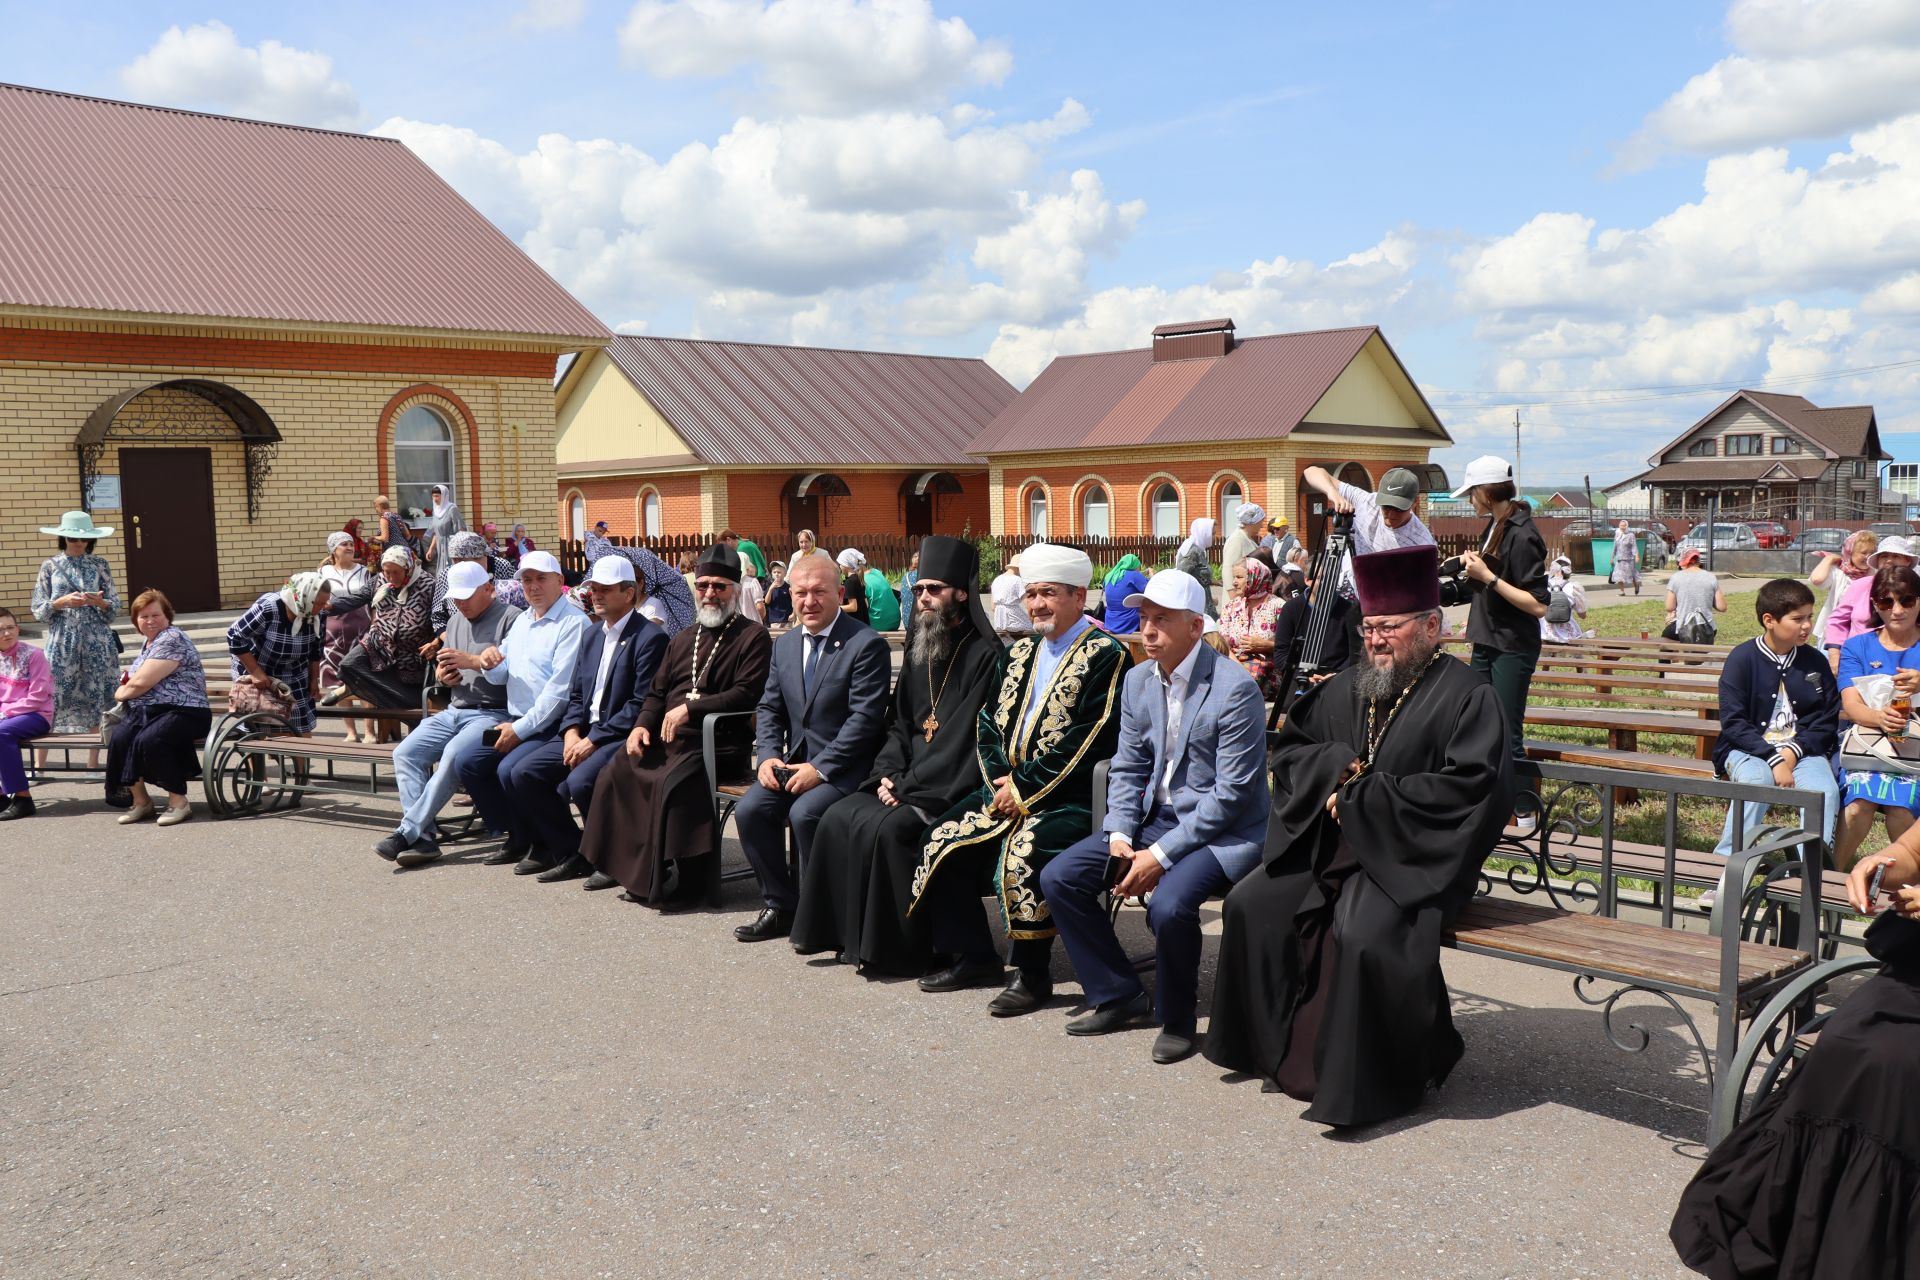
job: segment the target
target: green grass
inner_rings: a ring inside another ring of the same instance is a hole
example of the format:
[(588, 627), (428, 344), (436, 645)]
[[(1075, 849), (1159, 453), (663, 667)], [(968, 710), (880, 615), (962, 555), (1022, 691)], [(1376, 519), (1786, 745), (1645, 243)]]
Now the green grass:
[[(1599, 637), (1637, 637), (1644, 632), (1651, 637), (1658, 637), (1665, 625), (1664, 588), (1655, 587), (1652, 593), (1626, 603), (1591, 609), (1585, 621), (1586, 627)], [(1735, 644), (1758, 635), (1760, 627), (1754, 612), (1754, 603), (1757, 592), (1741, 592), (1727, 596), (1728, 611), (1715, 617), (1719, 629), (1716, 643)]]

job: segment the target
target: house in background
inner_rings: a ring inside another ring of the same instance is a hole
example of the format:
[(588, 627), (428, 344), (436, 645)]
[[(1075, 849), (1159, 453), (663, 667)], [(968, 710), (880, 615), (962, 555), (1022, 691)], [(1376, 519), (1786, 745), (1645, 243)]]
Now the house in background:
[(0, 513), (0, 599), (22, 608), (54, 541), (37, 531), (77, 507), (117, 532), (99, 543), (124, 598), (158, 586), (183, 610), (238, 607), (322, 561), (327, 535), (358, 515), (371, 533), (375, 494), (420, 509), (432, 483), (452, 483), (468, 520), (527, 521), (536, 540), (553, 535), (553, 372), (562, 353), (594, 349), (611, 336), (600, 322), (398, 141), (0, 85), (0, 154), (6, 157), (6, 198), (0, 200), (0, 415), (14, 497)]
[(1651, 460), (1652, 468), (1607, 489), (1610, 505), (1651, 506), (1652, 515), (1702, 515), (1710, 498), (1726, 513), (1778, 519), (1824, 518), (1874, 520), (1900, 507), (1900, 499), (1881, 494), (1878, 464), (1893, 457), (1882, 447), (1872, 406), (1819, 407), (1798, 396), (1741, 389), (1661, 449)]
[(1370, 490), (1391, 467), (1408, 466), (1422, 473), (1423, 490), (1445, 488), (1445, 476), (1427, 462), (1431, 451), (1449, 446), (1451, 438), (1379, 330), (1374, 326), (1237, 338), (1232, 319), (1160, 325), (1146, 348), (1058, 358), (968, 446), (990, 463), (993, 533), (1070, 541), (1095, 538), (1184, 537), (1193, 519), (1214, 516), (1223, 536), (1243, 500), (1259, 503), (1272, 515), (1286, 515), (1316, 543), (1320, 518), (1299, 480), (1306, 467), (1318, 464), (1342, 480)]
[(615, 536), (712, 535), (729, 526), (747, 534), (790, 534), (807, 527), (831, 548), (861, 536), (986, 533), (988, 520), (987, 473), (967, 445), (1018, 393), (983, 360), (641, 336), (619, 335), (569, 368), (557, 386), (557, 495), (561, 526), (573, 538), (601, 519)]

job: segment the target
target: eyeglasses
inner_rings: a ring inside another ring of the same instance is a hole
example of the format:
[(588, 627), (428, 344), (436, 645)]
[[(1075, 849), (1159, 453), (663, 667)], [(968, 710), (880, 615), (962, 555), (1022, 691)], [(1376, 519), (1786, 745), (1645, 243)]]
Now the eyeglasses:
[(1416, 615), (1388, 622), (1362, 623), (1359, 628), (1361, 635), (1365, 638), (1385, 637), (1398, 632), (1416, 620)]
[(731, 589), (735, 585), (729, 580), (708, 580), (706, 581), (695, 581), (693, 588), (697, 594), (721, 594)]
[(929, 595), (938, 594), (952, 589), (950, 584), (934, 582), (920, 581), (914, 584), (911, 590), (915, 596), (924, 594)]
[(1886, 609), (1897, 607), (1904, 609), (1909, 609), (1920, 603), (1920, 597), (1913, 595), (1903, 595), (1899, 596), (1886, 596), (1875, 598), (1872, 602), (1877, 608)]

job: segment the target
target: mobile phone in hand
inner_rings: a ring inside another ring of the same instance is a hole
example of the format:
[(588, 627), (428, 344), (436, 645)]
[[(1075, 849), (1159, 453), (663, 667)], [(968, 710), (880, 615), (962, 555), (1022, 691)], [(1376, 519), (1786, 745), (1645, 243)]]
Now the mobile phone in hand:
[(1883, 861), (1874, 871), (1869, 881), (1866, 896), (1866, 904), (1869, 911), (1873, 911), (1882, 890), (1882, 886), (1889, 864)]
[(1109, 890), (1113, 890), (1124, 880), (1131, 870), (1133, 864), (1130, 858), (1110, 854), (1104, 870), (1104, 885)]
[(481, 741), (486, 748), (492, 749), (496, 747), (500, 731), (500, 727), (496, 725), (483, 730)]

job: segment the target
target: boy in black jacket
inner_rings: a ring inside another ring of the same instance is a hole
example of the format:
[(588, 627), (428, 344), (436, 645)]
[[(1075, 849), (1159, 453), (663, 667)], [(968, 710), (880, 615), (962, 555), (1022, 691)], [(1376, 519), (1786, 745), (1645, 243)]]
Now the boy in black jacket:
[[(1811, 631), (1815, 602), (1811, 589), (1795, 579), (1775, 579), (1760, 587), (1755, 606), (1763, 634), (1734, 648), (1727, 657), (1719, 682), (1720, 733), (1714, 755), (1716, 766), (1731, 781), (1775, 785), (1820, 793), (1825, 797), (1824, 834), (1830, 848), (1834, 839), (1840, 797), (1831, 759), (1838, 750), (1840, 694), (1826, 658), (1805, 644)], [(1745, 803), (1743, 841), (1765, 822), (1767, 805), (1756, 802)], [(1731, 804), (1716, 854), (1725, 857), (1733, 851), (1733, 815)]]

